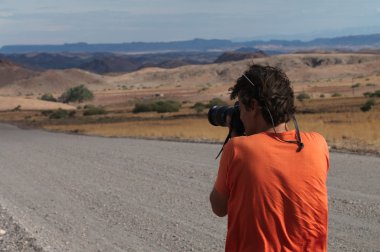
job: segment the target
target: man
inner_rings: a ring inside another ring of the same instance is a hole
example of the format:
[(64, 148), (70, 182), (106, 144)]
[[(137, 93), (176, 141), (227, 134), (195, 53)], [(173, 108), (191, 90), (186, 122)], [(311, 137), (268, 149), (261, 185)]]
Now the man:
[(252, 65), (237, 81), (231, 89), (231, 99), (238, 98), (240, 109), (240, 117), (245, 129), (245, 136), (236, 136), (232, 131), (232, 137), (224, 147), (220, 162), (217, 178), (210, 196), (211, 205), (215, 214), (221, 217), (228, 215), (228, 227), (225, 251), (327, 251), (327, 224), (328, 216), (326, 183), (329, 166), (329, 156), (328, 149), (325, 139), (317, 133), (311, 133), (299, 132), (296, 120), (294, 130), (289, 130), (287, 124), (294, 116), (294, 94), (287, 76), (279, 69), (267, 66)]

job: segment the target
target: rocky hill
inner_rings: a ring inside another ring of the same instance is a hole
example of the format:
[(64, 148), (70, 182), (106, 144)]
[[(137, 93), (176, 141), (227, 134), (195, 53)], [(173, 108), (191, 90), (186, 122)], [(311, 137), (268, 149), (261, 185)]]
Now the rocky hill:
[(237, 51), (229, 51), (224, 53), (217, 58), (214, 63), (218, 63), (234, 61), (238, 61), (247, 59), (260, 58), (267, 57), (267, 54), (264, 52), (259, 50), (249, 51), (239, 50), (235, 50)]
[(31, 78), (37, 75), (38, 75), (38, 73), (24, 68), (20, 66), (9, 61), (3, 60), (0, 59), (0, 87), (6, 86), (16, 82), (20, 80)]

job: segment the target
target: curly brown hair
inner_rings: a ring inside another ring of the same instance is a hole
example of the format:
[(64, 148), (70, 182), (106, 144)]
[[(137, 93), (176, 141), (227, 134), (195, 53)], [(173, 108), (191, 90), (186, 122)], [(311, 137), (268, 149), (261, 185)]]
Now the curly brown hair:
[[(263, 66), (255, 64), (252, 64), (246, 72), (239, 78), (237, 80), (235, 85), (228, 90), (231, 91), (230, 98), (232, 100), (239, 96), (239, 100), (245, 105), (246, 109), (250, 109), (250, 105), (253, 99), (257, 100), (262, 109), (262, 113), (264, 118), (268, 123), (273, 124), (270, 115), (272, 116), (274, 125), (276, 126), (281, 123), (288, 122), (293, 114), (295, 113), (294, 98), (294, 93), (290, 81), (284, 72), (278, 68), (267, 66)], [(270, 114), (268, 112), (269, 109)]]

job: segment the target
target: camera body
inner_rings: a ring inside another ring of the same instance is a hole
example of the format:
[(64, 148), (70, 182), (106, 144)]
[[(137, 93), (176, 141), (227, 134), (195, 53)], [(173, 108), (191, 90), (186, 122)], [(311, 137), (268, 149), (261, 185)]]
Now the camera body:
[(242, 122), (240, 119), (240, 108), (238, 102), (236, 102), (234, 106), (214, 106), (209, 110), (208, 115), (208, 119), (211, 125), (218, 126), (227, 127), (229, 126), (227, 122), (227, 116), (230, 116), (231, 120), (230, 124), (231, 126), (231, 130), (235, 132), (235, 134), (240, 135), (238, 136), (244, 135), (245, 130)]

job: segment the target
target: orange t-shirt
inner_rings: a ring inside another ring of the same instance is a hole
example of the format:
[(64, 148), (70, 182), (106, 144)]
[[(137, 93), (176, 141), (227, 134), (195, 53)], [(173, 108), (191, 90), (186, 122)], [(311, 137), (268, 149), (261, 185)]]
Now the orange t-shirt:
[[(228, 197), (228, 227), (225, 251), (327, 251), (328, 204), (326, 183), (329, 166), (329, 157), (328, 148), (325, 140), (319, 133), (301, 133), (301, 136), (304, 147), (303, 151), (297, 152), (297, 144), (286, 143), (279, 140), (275, 134), (265, 133), (232, 138), (224, 147), (215, 188), (218, 192)], [(278, 137), (284, 140), (296, 140), (295, 130), (279, 133)]]

